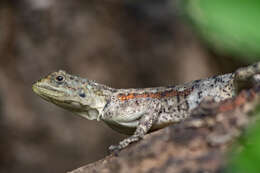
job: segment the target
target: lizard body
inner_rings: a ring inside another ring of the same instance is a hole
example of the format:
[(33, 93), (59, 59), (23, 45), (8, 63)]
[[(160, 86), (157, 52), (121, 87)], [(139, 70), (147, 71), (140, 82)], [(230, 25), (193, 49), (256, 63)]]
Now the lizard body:
[(240, 85), (244, 84), (255, 74), (260, 72), (260, 63), (243, 68), (238, 69), (235, 73), (231, 73), (191, 82), (181, 85), (174, 86), (134, 89), (115, 89), (78, 76), (71, 75), (62, 70), (52, 73), (33, 84), (33, 91), (44, 99), (57, 105), (80, 115), (91, 120), (103, 120), (108, 126), (121, 133), (132, 135), (120, 142), (119, 145), (110, 147), (111, 150), (124, 148), (133, 142), (140, 140), (146, 134), (150, 132), (181, 121), (191, 116), (191, 112), (195, 108), (206, 98), (211, 98), (217, 102), (224, 100), (228, 98), (234, 97)]

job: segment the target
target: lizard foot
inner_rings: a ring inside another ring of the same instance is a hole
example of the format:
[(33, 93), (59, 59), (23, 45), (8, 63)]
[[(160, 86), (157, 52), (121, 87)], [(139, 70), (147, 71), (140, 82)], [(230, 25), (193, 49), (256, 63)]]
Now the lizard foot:
[(113, 154), (114, 156), (118, 156), (118, 154), (120, 150), (118, 145), (111, 145), (110, 147), (109, 145), (109, 150), (110, 154)]
[(132, 136), (131, 136), (125, 139), (118, 144), (120, 145), (112, 145), (109, 147), (109, 151), (112, 153), (117, 153), (121, 150), (125, 148), (130, 144), (134, 142), (135, 142), (139, 141), (141, 137), (137, 136), (138, 135), (134, 135)]

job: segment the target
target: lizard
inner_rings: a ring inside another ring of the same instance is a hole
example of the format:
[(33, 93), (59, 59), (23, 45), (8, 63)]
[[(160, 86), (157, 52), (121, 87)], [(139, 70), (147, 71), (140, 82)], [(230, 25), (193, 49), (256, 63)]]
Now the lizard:
[(212, 98), (216, 103), (233, 97), (242, 89), (251, 83), (254, 75), (260, 73), (260, 62), (250, 66), (241, 68), (232, 73), (218, 75), (204, 79), (192, 81), (187, 83), (174, 86), (143, 88), (115, 89), (88, 79), (69, 74), (62, 70), (48, 74), (47, 76), (35, 82), (32, 87), (33, 91), (45, 100), (46, 100), (90, 120), (101, 120), (113, 129), (119, 132), (130, 136), (123, 140), (117, 145), (111, 145), (108, 149), (112, 151), (119, 150), (127, 147), (131, 143), (141, 140), (146, 134), (184, 120), (192, 116), (192, 112), (205, 98)]

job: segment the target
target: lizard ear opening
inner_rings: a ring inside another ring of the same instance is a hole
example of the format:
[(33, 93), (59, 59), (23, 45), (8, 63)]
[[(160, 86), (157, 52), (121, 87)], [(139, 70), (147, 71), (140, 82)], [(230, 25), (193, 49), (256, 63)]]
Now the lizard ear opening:
[(84, 89), (80, 89), (78, 93), (78, 94), (81, 98), (85, 98), (86, 97), (86, 93), (85, 95)]
[(86, 96), (85, 93), (80, 93), (79, 96), (83, 98), (87, 97)]

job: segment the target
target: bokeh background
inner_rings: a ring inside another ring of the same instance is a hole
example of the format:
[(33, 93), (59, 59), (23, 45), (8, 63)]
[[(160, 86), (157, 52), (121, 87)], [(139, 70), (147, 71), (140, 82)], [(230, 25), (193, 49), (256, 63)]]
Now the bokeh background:
[(102, 158), (108, 154), (108, 146), (116, 143), (125, 137), (110, 129), (105, 124), (87, 120), (46, 102), (34, 94), (31, 89), (32, 83), (48, 73), (62, 69), (116, 88), (147, 87), (176, 84), (221, 73), (231, 72), (238, 67), (256, 61), (259, 57), (260, 53), (260, 8), (258, 0), (244, 1), (240, 0), (232, 1), (220, 0), (216, 1), (202, 0), (139, 0), (104, 0), (100, 1), (92, 0), (65, 0), (0, 0), (0, 128), (0, 173), (24, 172), (29, 173), (65, 172)]

